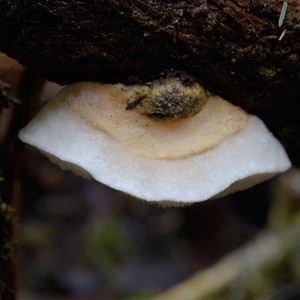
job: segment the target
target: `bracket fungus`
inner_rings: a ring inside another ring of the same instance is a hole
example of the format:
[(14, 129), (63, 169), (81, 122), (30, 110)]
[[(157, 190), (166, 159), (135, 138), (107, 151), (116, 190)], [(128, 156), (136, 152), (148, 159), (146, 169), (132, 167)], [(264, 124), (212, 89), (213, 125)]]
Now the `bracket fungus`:
[[(65, 169), (70, 169), (79, 174), (91, 177), (111, 187), (148, 201), (156, 201), (164, 204), (179, 205), (201, 201), (222, 196), (241, 190), (268, 179), (278, 173), (286, 171), (290, 166), (290, 162), (282, 146), (267, 129), (261, 120), (217, 96), (210, 95), (202, 90), (199, 86), (195, 86), (190, 97), (194, 100), (198, 94), (200, 103), (195, 106), (198, 113), (191, 113), (192, 117), (159, 120), (151, 118), (133, 106), (128, 109), (134, 95), (138, 100), (138, 92), (142, 93), (142, 98), (152, 99), (147, 93), (153, 93), (154, 84), (146, 86), (127, 86), (120, 84), (105, 84), (86, 82), (80, 82), (66, 87), (52, 100), (41, 111), (19, 134), (21, 140), (36, 147)], [(166, 96), (158, 87), (159, 93)], [(181, 94), (188, 93), (185, 89)], [(171, 93), (177, 93), (171, 88)]]

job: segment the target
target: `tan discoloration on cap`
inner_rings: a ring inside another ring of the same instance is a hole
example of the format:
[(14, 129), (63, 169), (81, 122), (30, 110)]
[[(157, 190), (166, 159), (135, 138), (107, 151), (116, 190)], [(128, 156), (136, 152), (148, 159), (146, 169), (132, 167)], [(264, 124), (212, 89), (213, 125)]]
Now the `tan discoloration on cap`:
[(149, 118), (135, 110), (126, 110), (126, 106), (128, 101), (128, 92), (119, 85), (108, 85), (93, 83), (82, 83), (73, 85), (68, 88), (68, 96), (66, 99), (69, 103), (70, 109), (94, 128), (104, 132), (126, 147), (129, 151), (143, 157), (159, 159), (176, 159), (198, 154), (212, 149), (247, 126), (248, 118), (247, 114), (241, 109), (218, 97), (209, 97), (207, 102), (201, 112), (194, 116), (189, 118), (172, 121), (157, 121)]

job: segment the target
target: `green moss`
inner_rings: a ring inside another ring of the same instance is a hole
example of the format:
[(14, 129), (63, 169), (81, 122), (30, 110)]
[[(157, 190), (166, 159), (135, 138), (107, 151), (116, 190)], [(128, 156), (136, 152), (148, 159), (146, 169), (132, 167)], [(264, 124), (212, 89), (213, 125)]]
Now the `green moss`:
[(110, 277), (112, 276), (115, 269), (126, 255), (132, 251), (130, 240), (127, 232), (124, 228), (123, 221), (117, 218), (108, 218), (102, 221), (93, 223), (89, 228), (87, 234), (86, 243), (86, 254), (88, 259), (97, 267), (98, 267), (105, 276)]
[(1, 227), (0, 243), (1, 247), (0, 248), (0, 259), (3, 260), (7, 260), (11, 258), (12, 258), (15, 251), (16, 245), (16, 241), (13, 240), (11, 236), (11, 228), (14, 221), (15, 215), (14, 211), (11, 207), (6, 204), (2, 202), (0, 202), (0, 229)]
[(131, 109), (136, 108), (139, 112), (157, 120), (170, 120), (190, 117), (201, 111), (207, 100), (207, 95), (205, 90), (202, 86), (195, 82), (187, 82), (183, 79), (178, 77), (167, 77), (150, 83), (145, 86), (132, 86), (131, 89), (132, 96), (130, 98), (127, 109)]
[(274, 68), (272, 68), (260, 67), (258, 71), (260, 74), (270, 78), (275, 76), (277, 74), (277, 70)]
[(155, 296), (157, 293), (157, 291), (151, 290), (145, 290), (137, 294), (128, 296), (122, 299), (123, 300), (148, 300)]

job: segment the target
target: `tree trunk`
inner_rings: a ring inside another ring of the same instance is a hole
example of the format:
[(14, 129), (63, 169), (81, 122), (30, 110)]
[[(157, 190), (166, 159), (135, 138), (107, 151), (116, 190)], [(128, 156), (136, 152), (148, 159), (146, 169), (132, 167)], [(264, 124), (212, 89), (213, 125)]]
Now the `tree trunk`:
[(300, 100), (300, 0), (290, 0), (283, 20), (283, 1), (273, 0), (134, 0), (72, 0), (68, 1), (24, 0), (2, 0), (0, 4), (0, 46), (1, 50), (54, 81), (61, 83), (87, 80), (107, 82), (135, 83), (161, 76), (161, 72), (168, 72), (174, 70), (185, 72), (192, 75), (208, 89), (239, 105), (262, 118), (285, 146), (291, 158), (296, 165), (300, 165)]

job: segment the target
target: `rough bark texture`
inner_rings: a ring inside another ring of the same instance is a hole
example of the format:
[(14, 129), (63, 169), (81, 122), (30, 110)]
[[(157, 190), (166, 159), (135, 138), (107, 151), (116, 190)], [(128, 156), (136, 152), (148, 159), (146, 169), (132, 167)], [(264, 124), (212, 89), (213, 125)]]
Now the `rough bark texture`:
[(0, 0), (0, 49), (9, 55), (17, 58), (24, 64), (33, 68), (50, 79), (60, 83), (66, 83), (85, 80), (130, 83), (147, 80), (171, 69), (186, 72), (194, 76), (210, 90), (241, 106), (252, 113), (259, 115), (280, 139), (287, 149), (294, 163), (300, 165), (300, 100), (300, 0), (290, 0), (285, 20), (280, 28), (278, 23), (283, 1), (275, 0), (164, 0), (72, 0), (68, 1), (46, 0)]

